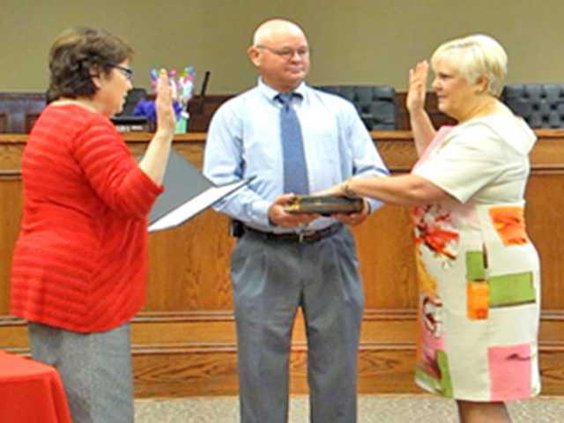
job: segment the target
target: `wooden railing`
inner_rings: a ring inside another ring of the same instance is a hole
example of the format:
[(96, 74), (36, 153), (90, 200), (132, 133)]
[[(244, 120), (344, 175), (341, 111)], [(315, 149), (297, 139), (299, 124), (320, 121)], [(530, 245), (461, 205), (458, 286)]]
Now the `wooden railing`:
[[(160, 397), (233, 394), (237, 393), (236, 345), (230, 283), (228, 273), (230, 252), (234, 242), (228, 235), (228, 220), (223, 216), (210, 209), (178, 229), (152, 234), (150, 238), (150, 274), (146, 307), (133, 322), (133, 358), (136, 393), (137, 397)], [(417, 293), (410, 219), (407, 210), (393, 206), (384, 206), (354, 231), (357, 244), (366, 299), (359, 355), (359, 391), (365, 393), (390, 393), (421, 392), (412, 382), (415, 348), (415, 312)], [(564, 131), (537, 131), (539, 140), (532, 153), (532, 172), (527, 191), (527, 215), (528, 231), (540, 252), (542, 263), (542, 318), (540, 340), (540, 356), (544, 394), (564, 395), (564, 371), (561, 364), (564, 360), (564, 233), (561, 222), (564, 205)], [(18, 233), (22, 201), (20, 163), (26, 135), (0, 135), (0, 316), (0, 348), (23, 354), (29, 353), (25, 322), (9, 315), (9, 270), (13, 244)], [(378, 149), (391, 170), (396, 173), (409, 171), (416, 158), (410, 132), (373, 132)], [(306, 347), (303, 326), (298, 317), (292, 346), (291, 379), (292, 393), (306, 392)], [(176, 137), (174, 147), (197, 166), (201, 166), (205, 134), (184, 134)], [(143, 152), (151, 134), (126, 134), (127, 143), (135, 153)]]

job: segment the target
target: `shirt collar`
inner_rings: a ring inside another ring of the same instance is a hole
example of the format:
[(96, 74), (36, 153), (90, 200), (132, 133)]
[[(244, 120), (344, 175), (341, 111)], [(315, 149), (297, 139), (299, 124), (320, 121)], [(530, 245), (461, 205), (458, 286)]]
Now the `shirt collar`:
[[(272, 101), (276, 101), (275, 98), (280, 93), (268, 85), (259, 77), (258, 80), (258, 88), (260, 92)], [(306, 83), (302, 81), (298, 87), (293, 92), (300, 95), (302, 99), (305, 98), (306, 91), (307, 87)]]

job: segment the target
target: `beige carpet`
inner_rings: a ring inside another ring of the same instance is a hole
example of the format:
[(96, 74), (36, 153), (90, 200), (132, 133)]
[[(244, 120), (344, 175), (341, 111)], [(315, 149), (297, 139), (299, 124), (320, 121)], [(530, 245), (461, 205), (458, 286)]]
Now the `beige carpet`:
[[(359, 399), (359, 416), (358, 423), (409, 423), (414, 422), (457, 423), (455, 406), (452, 401), (426, 395), (361, 395)], [(157, 400), (137, 400), (135, 405), (136, 409), (136, 423), (238, 423), (238, 397), (195, 397), (197, 398)], [(514, 423), (564, 423), (564, 397), (541, 397), (534, 400), (510, 403), (509, 407)], [(308, 423), (307, 396), (294, 396), (291, 401), (289, 423)]]

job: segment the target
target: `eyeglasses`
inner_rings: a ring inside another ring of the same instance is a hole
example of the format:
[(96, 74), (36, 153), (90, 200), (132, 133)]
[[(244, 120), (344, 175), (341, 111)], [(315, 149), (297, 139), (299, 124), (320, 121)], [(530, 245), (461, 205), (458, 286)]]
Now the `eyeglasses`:
[(264, 49), (274, 54), (284, 58), (289, 59), (293, 57), (297, 53), (300, 58), (303, 58), (309, 55), (310, 51), (308, 47), (303, 47), (296, 49), (285, 47), (280, 49), (276, 49), (263, 45), (256, 45), (255, 47), (259, 49)]
[(111, 67), (116, 69), (120, 71), (125, 77), (126, 79), (131, 80), (132, 80), (134, 73), (134, 71), (130, 68), (119, 65), (110, 65)]

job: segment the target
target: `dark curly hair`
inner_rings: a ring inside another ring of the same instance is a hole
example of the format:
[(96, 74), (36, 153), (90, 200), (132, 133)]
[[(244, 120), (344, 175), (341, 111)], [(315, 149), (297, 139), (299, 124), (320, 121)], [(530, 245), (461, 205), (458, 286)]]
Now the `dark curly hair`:
[(93, 76), (110, 73), (113, 66), (132, 58), (133, 54), (132, 48), (119, 38), (102, 29), (85, 27), (78, 27), (69, 29), (60, 34), (52, 45), (49, 55), (50, 83), (47, 93), (47, 101), (53, 101), (62, 97), (71, 98), (84, 97), (91, 98), (98, 90), (92, 80)]

